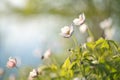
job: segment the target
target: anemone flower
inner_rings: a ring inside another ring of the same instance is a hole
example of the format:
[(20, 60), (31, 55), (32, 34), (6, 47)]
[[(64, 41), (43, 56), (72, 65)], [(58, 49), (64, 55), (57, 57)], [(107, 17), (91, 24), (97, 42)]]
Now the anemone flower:
[(82, 14), (79, 15), (79, 18), (75, 18), (73, 21), (74, 24), (77, 25), (82, 25), (83, 24), (85, 20), (85, 16), (83, 12)]
[(70, 26), (65, 26), (62, 28), (61, 29), (61, 33), (60, 33), (63, 37), (67, 38), (71, 37), (71, 36), (73, 32), (73, 26), (72, 25)]
[(9, 57), (7, 64), (8, 69), (9, 68), (13, 68), (16, 67), (17, 62), (16, 58)]

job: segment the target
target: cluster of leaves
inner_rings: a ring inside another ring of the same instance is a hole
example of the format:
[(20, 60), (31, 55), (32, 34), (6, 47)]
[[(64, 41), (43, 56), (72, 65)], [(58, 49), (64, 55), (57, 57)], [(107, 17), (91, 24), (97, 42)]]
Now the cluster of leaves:
[[(102, 38), (100, 38), (100, 39), (94, 42), (90, 42), (86, 43), (86, 45), (82, 46), (84, 45), (76, 46), (74, 49), (70, 49), (69, 51), (69, 55), (62, 65), (59, 66), (55, 64), (51, 63), (50, 65), (46, 65), (39, 67), (39, 68), (41, 72), (35, 80), (120, 80), (120, 48), (114, 41), (110, 40), (106, 40)], [(76, 78), (78, 79), (75, 79)]]

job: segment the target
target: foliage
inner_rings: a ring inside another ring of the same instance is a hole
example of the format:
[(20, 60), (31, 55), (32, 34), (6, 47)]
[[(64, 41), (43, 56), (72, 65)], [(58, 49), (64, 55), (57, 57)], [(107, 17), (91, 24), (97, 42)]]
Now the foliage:
[[(106, 35), (104, 40), (104, 38), (101, 38), (96, 41), (94, 41), (94, 36), (89, 28), (85, 23), (85, 16), (83, 12), (82, 14), (80, 14), (79, 18), (75, 18), (70, 26), (65, 26), (62, 28), (61, 29), (61, 36), (62, 36), (69, 39), (69, 38), (73, 39), (74, 43), (74, 47), (71, 49), (69, 49), (69, 55), (66, 59), (63, 64), (59, 65), (53, 57), (50, 58), (51, 52), (50, 54), (50, 50), (48, 51), (47, 52), (48, 55), (43, 56), (42, 58), (44, 62), (45, 62), (43, 66), (40, 66), (36, 71), (35, 69), (31, 72), (30, 73), (29, 77), (33, 79), (32, 80), (70, 80), (120, 80), (120, 48), (116, 42), (112, 40), (107, 40), (107, 39)], [(73, 34), (74, 30), (74, 28), (78, 27), (79, 25), (79, 28), (80, 32), (84, 33), (87, 32), (89, 36), (89, 38), (86, 43), (79, 45), (79, 44)], [(105, 29), (104, 30), (105, 32)]]
[(74, 49), (70, 50), (69, 56), (67, 58), (62, 65), (58, 66), (52, 63), (48, 65), (45, 65), (43, 69), (43, 67), (38, 67), (41, 68), (42, 72), (35, 80), (72, 80), (76, 77), (77, 77), (81, 80), (84, 78), (86, 80), (120, 80), (120, 48), (114, 41), (110, 40), (106, 40), (102, 38), (100, 38), (100, 39), (94, 42), (90, 42), (86, 43), (86, 46), (80, 45), (81, 46), (76, 46)]

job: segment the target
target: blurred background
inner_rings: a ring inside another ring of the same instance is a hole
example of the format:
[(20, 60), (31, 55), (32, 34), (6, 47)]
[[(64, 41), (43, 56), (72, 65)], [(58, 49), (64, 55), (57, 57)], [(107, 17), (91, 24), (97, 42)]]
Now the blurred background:
[[(35, 67), (41, 64), (42, 64), (41, 57), (47, 49), (51, 49), (52, 53), (56, 54), (56, 56), (61, 57), (58, 59), (64, 60), (66, 53), (67, 49), (71, 48), (73, 44), (71, 40), (70, 39), (66, 39), (62, 37), (59, 35), (60, 31), (60, 29), (66, 25), (70, 25), (72, 22), (74, 18), (78, 17), (80, 13), (84, 13), (86, 17), (86, 23), (93, 33), (95, 40), (96, 40), (102, 36), (104, 30), (100, 28), (101, 24), (101, 22), (109, 18), (112, 20), (110, 31), (109, 29), (106, 34), (107, 34), (109, 38), (118, 42), (120, 41), (120, 35), (119, 37), (120, 31), (120, 0), (66, 0), (15, 0), (0, 0), (0, 71), (4, 70), (6, 75), (0, 75), (0, 80), (4, 80), (4, 76), (7, 76), (11, 74), (17, 73), (17, 69), (10, 70), (6, 68), (6, 63), (8, 59), (10, 56), (15, 57), (17, 58), (18, 62), (18, 67), (28, 66)], [(74, 34), (79, 38), (78, 40), (79, 44), (82, 43), (86, 42), (87, 36), (89, 35), (78, 32)], [(106, 22), (107, 25), (110, 22)]]

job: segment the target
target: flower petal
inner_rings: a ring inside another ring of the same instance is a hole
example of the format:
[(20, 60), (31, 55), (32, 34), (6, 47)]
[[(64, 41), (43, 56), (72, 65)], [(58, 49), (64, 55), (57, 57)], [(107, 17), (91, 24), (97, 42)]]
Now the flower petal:
[(79, 18), (75, 18), (73, 21), (74, 24), (76, 25), (80, 25), (79, 20), (80, 22)]
[(85, 33), (88, 28), (86, 27), (89, 27), (85, 24), (82, 24), (79, 28), (80, 32)]

